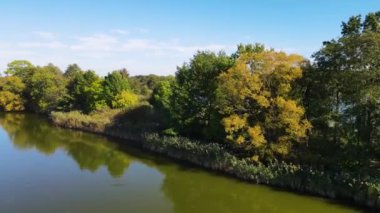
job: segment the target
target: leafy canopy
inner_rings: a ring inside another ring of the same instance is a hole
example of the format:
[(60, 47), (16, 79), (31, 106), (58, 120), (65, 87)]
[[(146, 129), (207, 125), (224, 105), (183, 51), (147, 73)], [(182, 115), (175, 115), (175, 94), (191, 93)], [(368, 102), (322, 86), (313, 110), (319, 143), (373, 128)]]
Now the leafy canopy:
[(207, 137), (214, 132), (213, 128), (219, 125), (219, 119), (216, 118), (218, 114), (215, 104), (215, 91), (217, 87), (217, 77), (223, 72), (230, 68), (234, 62), (232, 58), (221, 52), (217, 54), (205, 51), (207, 52), (198, 52), (191, 60), (188, 64), (185, 64), (178, 68), (176, 75), (176, 80), (173, 89), (173, 117), (178, 121), (178, 125), (184, 134), (195, 136), (205, 136)]
[(24, 100), (22, 96), (25, 89), (25, 85), (19, 77), (15, 76), (8, 76), (0, 78), (0, 110), (7, 111), (21, 111), (25, 109), (24, 104)]
[(30, 94), (34, 109), (39, 112), (46, 113), (44, 112), (49, 112), (57, 108), (61, 104), (64, 99), (66, 95), (66, 81), (62, 73), (58, 68), (51, 64), (43, 67), (37, 67), (33, 73), (30, 80)]
[(106, 101), (109, 106), (113, 106), (113, 102), (117, 95), (121, 94), (122, 92), (127, 91), (131, 89), (128, 80), (127, 76), (123, 75), (123, 73), (119, 71), (115, 71), (110, 73), (105, 77), (103, 83), (102, 81), (103, 87), (104, 97)]
[(292, 145), (304, 142), (307, 138), (307, 131), (311, 128), (310, 124), (304, 117), (304, 110), (297, 100), (293, 99), (291, 94), (292, 90), (292, 84), (295, 79), (302, 77), (302, 71), (301, 66), (304, 62), (303, 57), (296, 55), (288, 55), (282, 52), (276, 52), (272, 50), (262, 50), (255, 52), (250, 52), (242, 54), (237, 60), (234, 66), (218, 77), (217, 100), (219, 111), (223, 115), (222, 123), (227, 136), (227, 140), (232, 142), (238, 147), (242, 148), (252, 154), (255, 159), (278, 155), (284, 157), (290, 153)]
[(138, 104), (139, 98), (137, 95), (130, 91), (127, 91), (125, 90), (116, 95), (113, 101), (112, 102), (112, 107), (115, 108), (129, 108), (134, 106)]

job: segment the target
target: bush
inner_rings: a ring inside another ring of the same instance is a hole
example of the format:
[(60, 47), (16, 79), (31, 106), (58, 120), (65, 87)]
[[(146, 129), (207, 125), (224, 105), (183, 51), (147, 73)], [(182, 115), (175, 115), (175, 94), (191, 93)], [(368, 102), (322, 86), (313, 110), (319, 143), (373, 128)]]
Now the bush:
[(138, 104), (139, 98), (137, 95), (129, 91), (122, 91), (122, 92), (116, 95), (114, 100), (112, 102), (112, 107), (115, 108), (129, 108), (134, 106)]

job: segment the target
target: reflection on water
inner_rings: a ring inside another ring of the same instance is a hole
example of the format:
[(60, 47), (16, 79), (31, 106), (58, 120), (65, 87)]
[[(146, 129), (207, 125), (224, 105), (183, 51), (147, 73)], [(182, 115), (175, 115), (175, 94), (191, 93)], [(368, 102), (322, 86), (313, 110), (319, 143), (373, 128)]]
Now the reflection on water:
[(0, 114), (0, 212), (156, 212), (359, 212), (356, 210), (321, 199), (286, 192), (282, 192), (266, 187), (243, 183), (235, 180), (209, 173), (199, 169), (173, 163), (161, 158), (147, 155), (130, 147), (123, 148), (106, 138), (95, 135), (53, 127), (43, 119), (35, 115), (19, 114)]
[[(111, 143), (107, 143), (105, 139), (97, 135), (85, 134), (80, 132), (70, 131), (59, 128), (55, 128), (46, 122), (42, 122), (37, 116), (22, 114), (8, 114), (2, 116), (0, 119), (0, 123), (3, 129), (7, 132), (13, 143), (17, 148), (23, 150), (35, 148), (41, 153), (48, 155), (54, 154), (57, 149), (65, 150), (77, 163), (81, 169), (86, 169), (93, 172), (97, 171), (101, 166), (105, 166), (113, 177), (118, 177), (122, 175), (130, 162), (129, 156), (118, 150), (115, 145)], [(25, 119), (27, 115), (29, 119)]]

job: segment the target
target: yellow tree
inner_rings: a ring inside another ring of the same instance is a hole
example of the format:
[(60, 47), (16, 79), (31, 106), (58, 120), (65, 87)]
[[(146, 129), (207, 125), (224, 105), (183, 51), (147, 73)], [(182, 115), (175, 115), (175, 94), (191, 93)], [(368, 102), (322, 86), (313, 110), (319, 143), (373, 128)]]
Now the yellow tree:
[(282, 52), (276, 52), (272, 50), (264, 50), (259, 52), (250, 52), (240, 55), (234, 66), (226, 72), (221, 74), (218, 79), (217, 99), (219, 111), (223, 116), (222, 122), (227, 136), (227, 140), (233, 142), (237, 146), (246, 150), (253, 155), (252, 160), (260, 160), (258, 158), (278, 156), (284, 157), (288, 155), (293, 144), (304, 142), (307, 138), (307, 132), (311, 127), (310, 123), (304, 118), (304, 109), (291, 95), (293, 81), (298, 78), (302, 77), (302, 65), (305, 61), (304, 58), (298, 55), (288, 55)]
[(15, 76), (6, 76), (4, 77), (0, 77), (0, 111), (21, 111), (25, 109), (24, 106), (24, 101), (22, 97), (22, 94), (25, 88), (25, 85), (19, 77)]

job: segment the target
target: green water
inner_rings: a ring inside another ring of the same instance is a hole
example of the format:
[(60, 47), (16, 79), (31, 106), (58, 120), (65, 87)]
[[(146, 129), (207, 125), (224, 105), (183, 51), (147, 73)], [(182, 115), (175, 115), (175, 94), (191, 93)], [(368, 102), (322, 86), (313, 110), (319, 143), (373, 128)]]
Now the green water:
[(281, 191), (268, 187), (244, 183), (233, 179), (220, 176), (195, 168), (175, 163), (166, 159), (145, 154), (138, 150), (127, 146), (122, 147), (113, 141), (101, 136), (52, 127), (46, 120), (33, 115), (17, 114), (0, 114), (0, 212), (39, 212), (155, 212), (216, 212), (220, 213), (227, 212), (287, 212), (291, 213), (304, 212), (359, 212), (359, 210), (328, 200)]

